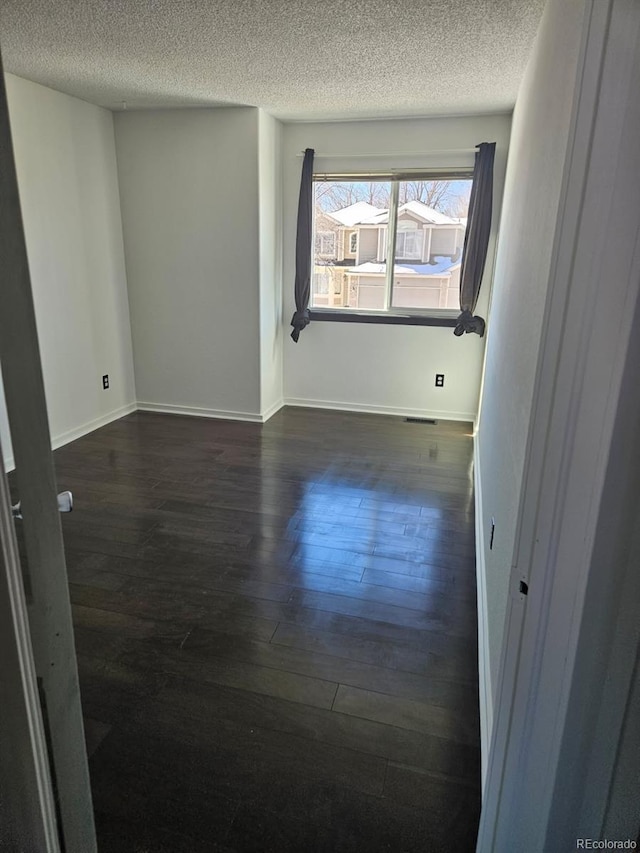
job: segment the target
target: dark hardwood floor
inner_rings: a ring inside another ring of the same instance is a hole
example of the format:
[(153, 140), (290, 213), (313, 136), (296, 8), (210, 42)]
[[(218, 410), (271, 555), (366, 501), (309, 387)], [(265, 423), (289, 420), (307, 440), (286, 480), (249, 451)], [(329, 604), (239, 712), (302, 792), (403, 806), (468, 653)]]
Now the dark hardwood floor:
[(469, 423), (411, 424), (397, 418), (288, 408), (263, 425), (139, 413), (116, 422), (55, 452), (59, 489), (73, 490), (76, 510), (63, 520), (100, 853), (192, 853), (220, 851), (364, 851), (473, 852), (479, 814), (479, 740), (471, 437)]

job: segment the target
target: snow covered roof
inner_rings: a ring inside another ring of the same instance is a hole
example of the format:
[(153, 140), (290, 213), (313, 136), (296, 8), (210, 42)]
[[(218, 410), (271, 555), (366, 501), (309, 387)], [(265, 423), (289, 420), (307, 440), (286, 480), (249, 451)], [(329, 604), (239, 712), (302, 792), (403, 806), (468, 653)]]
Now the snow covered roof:
[(340, 223), (348, 227), (359, 224), (375, 215), (389, 213), (386, 209), (378, 208), (366, 202), (358, 202), (342, 209), (326, 214)]
[[(410, 201), (398, 207), (398, 212), (400, 216), (404, 211), (412, 214), (426, 223), (443, 225), (460, 224), (462, 220), (450, 217), (418, 201)], [(378, 210), (377, 212), (362, 220), (358, 224), (388, 224), (388, 210)]]
[(458, 224), (456, 220), (418, 201), (410, 201), (399, 207), (399, 213), (406, 211), (413, 213), (423, 219), (427, 222), (435, 224)]
[[(451, 257), (445, 256), (436, 256), (433, 263), (411, 264), (402, 263), (394, 265), (394, 275), (421, 276), (441, 276), (451, 272), (460, 266), (461, 262), (460, 258), (454, 261)], [(385, 274), (386, 270), (386, 264), (375, 262), (366, 262), (350, 268), (345, 271), (349, 274), (369, 275), (376, 274)]]

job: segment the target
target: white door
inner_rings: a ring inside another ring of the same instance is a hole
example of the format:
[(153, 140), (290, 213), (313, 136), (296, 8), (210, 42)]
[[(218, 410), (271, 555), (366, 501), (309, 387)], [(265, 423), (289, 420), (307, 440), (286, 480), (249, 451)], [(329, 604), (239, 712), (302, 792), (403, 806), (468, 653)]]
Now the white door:
[(588, 846), (633, 845), (638, 833), (637, 773), (640, 738), (640, 720), (631, 711), (637, 707), (637, 662), (640, 658), (640, 576), (638, 572), (640, 497), (638, 367), (640, 363), (640, 147), (640, 6), (636, 0), (585, 0), (585, 23), (565, 181), (562, 193), (533, 408), (517, 539), (489, 763), (477, 849), (479, 853), (553, 853)]
[(4, 78), (0, 61), (0, 360), (16, 468), (16, 481), (22, 508), (26, 562), (22, 569), (28, 582), (26, 596), (16, 550), (4, 470), (0, 471), (1, 490), (0, 499), (0, 637), (1, 647), (0, 766), (0, 849), (35, 852), (63, 850), (67, 853), (95, 853), (96, 844), (61, 527), (56, 498), (56, 487), (36, 327), (11, 140)]
[(59, 849), (54, 803), (43, 723), (41, 715), (20, 564), (15, 538), (9, 495), (0, 449), (0, 649), (0, 689), (2, 721), (0, 728), (0, 848), (58, 853)]

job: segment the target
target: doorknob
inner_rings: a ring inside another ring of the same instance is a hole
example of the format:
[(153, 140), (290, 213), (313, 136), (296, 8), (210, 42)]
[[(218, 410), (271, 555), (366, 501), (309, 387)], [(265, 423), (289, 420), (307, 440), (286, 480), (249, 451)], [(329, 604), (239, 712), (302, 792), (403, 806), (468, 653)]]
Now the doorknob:
[(73, 496), (71, 491), (63, 491), (57, 495), (57, 500), (59, 512), (63, 513), (67, 513), (73, 511)]
[[(57, 501), (59, 512), (64, 513), (71, 512), (73, 508), (73, 494), (69, 491), (65, 491), (57, 494)], [(14, 518), (22, 519), (21, 502), (16, 503), (18, 504), (12, 506), (12, 514)]]

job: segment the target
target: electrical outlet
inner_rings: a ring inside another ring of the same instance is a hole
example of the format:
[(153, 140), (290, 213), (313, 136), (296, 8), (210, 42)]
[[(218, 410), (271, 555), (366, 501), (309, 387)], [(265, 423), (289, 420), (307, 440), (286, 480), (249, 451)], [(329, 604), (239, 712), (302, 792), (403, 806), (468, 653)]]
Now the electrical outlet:
[(493, 517), (491, 518), (490, 537), (489, 550), (493, 549), (494, 538), (495, 528), (495, 518)]
[(102, 382), (103, 390), (108, 390), (109, 388), (109, 376), (110, 375), (106, 374), (102, 376)]
[(435, 377), (435, 387), (444, 387), (444, 374), (436, 374)]

